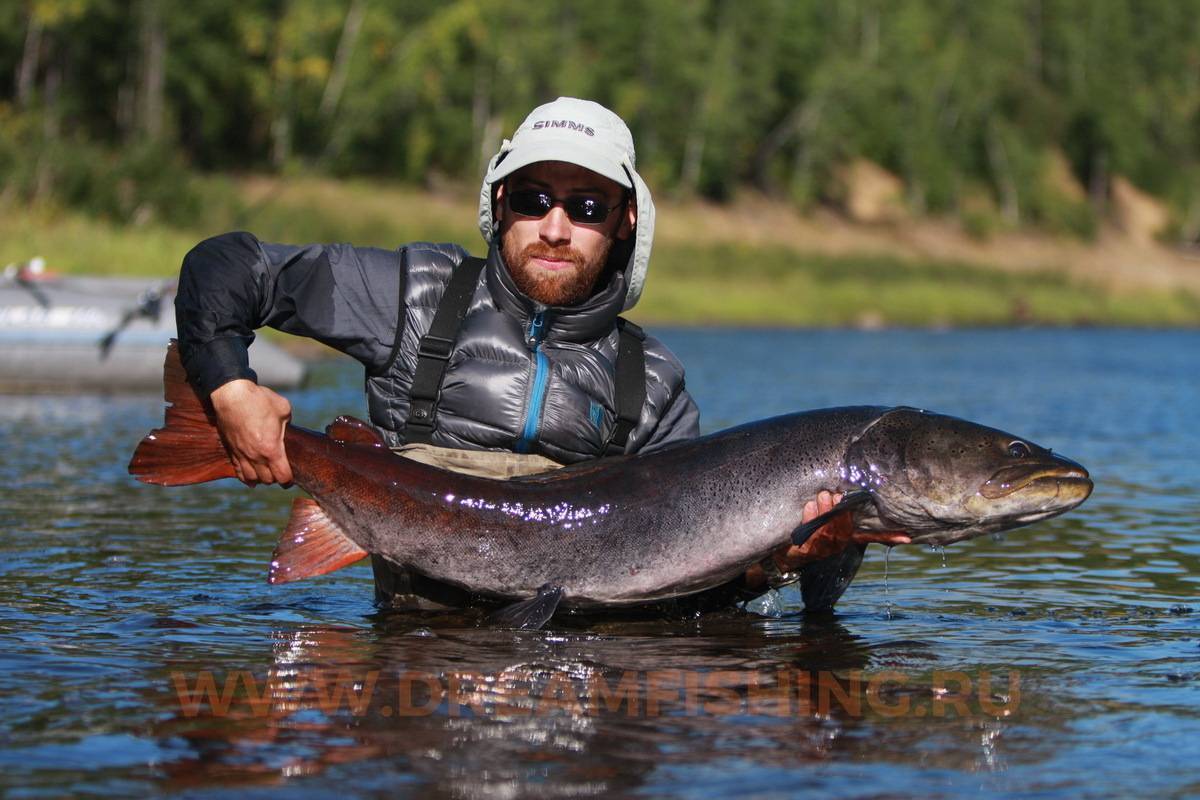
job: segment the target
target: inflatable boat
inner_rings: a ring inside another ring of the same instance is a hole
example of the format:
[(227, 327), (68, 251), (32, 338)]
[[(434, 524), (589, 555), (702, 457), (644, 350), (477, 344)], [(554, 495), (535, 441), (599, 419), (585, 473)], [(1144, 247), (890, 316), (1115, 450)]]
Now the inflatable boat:
[[(175, 336), (174, 280), (70, 276), (56, 276), (46, 272), (37, 258), (25, 265), (7, 267), (0, 276), (0, 393), (61, 392), (124, 392), (161, 391), (162, 365), (168, 340)], [(259, 336), (249, 350), (250, 362), (262, 383), (281, 390), (302, 385), (307, 371), (304, 362)]]

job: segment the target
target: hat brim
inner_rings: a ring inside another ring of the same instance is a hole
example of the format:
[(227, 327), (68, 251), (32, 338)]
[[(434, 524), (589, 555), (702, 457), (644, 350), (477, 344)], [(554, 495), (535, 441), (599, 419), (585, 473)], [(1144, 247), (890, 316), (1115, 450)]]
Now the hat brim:
[(486, 183), (493, 184), (525, 166), (542, 161), (558, 161), (578, 165), (613, 181), (626, 188), (632, 188), (633, 184), (629, 174), (620, 163), (592, 148), (584, 146), (577, 137), (570, 140), (543, 139), (535, 144), (517, 144), (485, 177)]

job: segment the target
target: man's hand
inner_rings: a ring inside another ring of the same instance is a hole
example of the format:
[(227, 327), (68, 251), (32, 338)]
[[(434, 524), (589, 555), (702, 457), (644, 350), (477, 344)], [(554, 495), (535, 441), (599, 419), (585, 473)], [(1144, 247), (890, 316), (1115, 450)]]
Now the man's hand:
[(239, 479), (249, 486), (265, 483), (289, 484), (293, 478), (291, 469), (286, 457), (283, 441), (284, 430), (291, 417), (291, 406), (286, 398), (245, 378), (226, 383), (212, 392), (210, 399), (217, 418), (218, 427)]
[[(853, 530), (850, 513), (837, 516), (817, 530), (801, 545), (785, 545), (774, 552), (769, 558), (773, 558), (779, 572), (792, 572), (807, 562), (817, 561), (840, 553), (851, 544), (863, 545), (873, 543), (891, 545), (909, 543), (909, 538), (904, 532), (870, 532)], [(844, 495), (821, 491), (816, 499), (808, 501), (803, 508), (801, 524), (806, 523), (832, 510)], [(746, 585), (754, 589), (766, 582), (767, 577), (762, 567), (756, 564), (747, 571), (745, 578)]]

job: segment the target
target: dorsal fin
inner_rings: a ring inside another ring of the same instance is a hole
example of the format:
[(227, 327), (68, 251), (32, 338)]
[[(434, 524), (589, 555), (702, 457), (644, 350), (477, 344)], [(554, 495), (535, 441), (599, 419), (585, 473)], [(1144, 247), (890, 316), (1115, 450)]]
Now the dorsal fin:
[(334, 440), (347, 443), (365, 444), (384, 448), (385, 443), (382, 437), (375, 428), (365, 421), (352, 416), (343, 415), (338, 417), (326, 427), (326, 434)]
[(295, 498), (288, 525), (281, 535), (270, 564), (268, 579), (271, 584), (283, 583), (328, 573), (349, 565), (370, 555), (349, 538), (336, 522), (329, 518), (317, 502), (309, 498)]

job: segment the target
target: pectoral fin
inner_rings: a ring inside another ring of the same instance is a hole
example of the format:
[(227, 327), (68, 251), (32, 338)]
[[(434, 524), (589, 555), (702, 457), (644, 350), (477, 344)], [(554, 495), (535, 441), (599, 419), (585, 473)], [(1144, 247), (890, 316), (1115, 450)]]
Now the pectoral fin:
[(527, 630), (536, 630), (541, 628), (554, 614), (563, 596), (563, 587), (547, 584), (539, 588), (536, 596), (505, 607), (490, 615), (487, 620), (490, 624), (500, 627)]
[(855, 510), (871, 501), (872, 495), (866, 489), (845, 494), (842, 499), (833, 508), (796, 528), (792, 535), (791, 543), (796, 546), (802, 545), (814, 532), (840, 514)]

